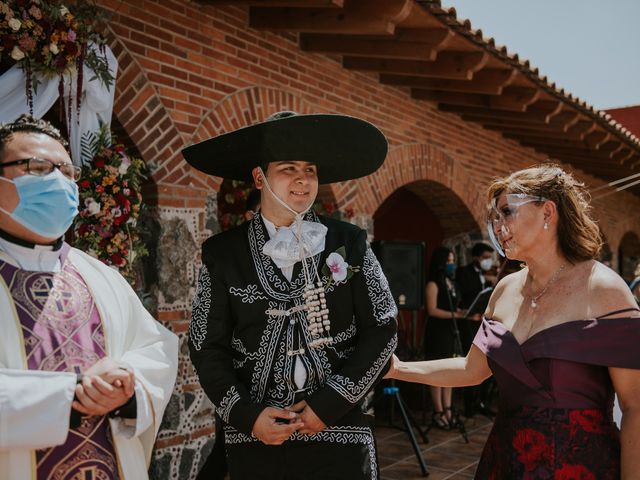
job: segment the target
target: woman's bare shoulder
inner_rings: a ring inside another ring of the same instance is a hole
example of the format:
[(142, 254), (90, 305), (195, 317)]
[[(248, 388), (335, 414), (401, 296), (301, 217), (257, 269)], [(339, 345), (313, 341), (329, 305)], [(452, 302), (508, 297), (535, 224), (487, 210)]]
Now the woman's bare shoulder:
[(520, 290), (526, 278), (527, 272), (526, 268), (505, 276), (498, 282), (490, 298), (487, 309), (484, 316), (488, 318), (493, 318), (496, 305), (504, 295), (508, 295), (516, 289)]
[[(585, 275), (587, 280), (587, 289), (589, 306), (590, 312), (592, 317), (600, 317), (612, 312), (629, 308), (637, 308), (637, 304), (626, 282), (613, 270), (598, 261), (593, 260), (582, 266)], [(626, 315), (634, 314), (632, 312), (627, 312)]]

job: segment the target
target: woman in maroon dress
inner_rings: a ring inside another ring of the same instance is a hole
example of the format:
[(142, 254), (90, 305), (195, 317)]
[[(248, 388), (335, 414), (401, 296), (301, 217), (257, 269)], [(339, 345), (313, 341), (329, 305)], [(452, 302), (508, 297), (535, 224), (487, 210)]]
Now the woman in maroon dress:
[[(423, 362), (403, 362), (396, 359), (387, 377), (433, 385), (455, 387), (478, 384), (493, 373), (500, 389), (499, 412), (479, 463), (475, 479), (514, 479), (596, 480), (640, 478), (640, 312), (625, 282), (613, 271), (596, 261), (602, 244), (599, 228), (589, 216), (587, 196), (582, 184), (557, 166), (545, 165), (517, 172), (492, 184), (489, 189), (489, 232), (499, 252), (525, 263), (526, 268), (501, 280), (494, 292), (475, 340), (466, 357)], [(622, 430), (618, 431), (611, 417), (614, 393), (618, 396), (623, 413)]]

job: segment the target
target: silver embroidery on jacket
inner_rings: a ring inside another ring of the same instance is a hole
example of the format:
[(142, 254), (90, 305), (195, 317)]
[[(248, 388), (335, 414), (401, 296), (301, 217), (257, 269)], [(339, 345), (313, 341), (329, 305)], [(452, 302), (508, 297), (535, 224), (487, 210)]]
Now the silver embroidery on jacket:
[(199, 351), (206, 336), (207, 332), (207, 321), (211, 306), (211, 291), (212, 285), (210, 275), (207, 267), (204, 263), (200, 270), (199, 278), (196, 293), (192, 302), (192, 317), (189, 328), (189, 337), (195, 349)]
[(371, 388), (384, 366), (389, 360), (397, 345), (397, 335), (394, 335), (389, 342), (383, 351), (373, 364), (357, 382), (345, 376), (338, 374), (333, 375), (326, 383), (349, 402), (354, 404), (360, 401)]
[(368, 292), (373, 308), (374, 317), (378, 325), (384, 325), (395, 318), (397, 314), (397, 308), (389, 287), (389, 285), (380, 265), (371, 248), (367, 248), (363, 263), (363, 274), (367, 287)]
[(232, 407), (240, 400), (240, 395), (237, 391), (235, 386), (231, 386), (222, 399), (216, 407), (216, 411), (225, 423), (229, 423), (229, 419)]
[(268, 300), (268, 297), (261, 292), (256, 284), (249, 284), (245, 289), (233, 287), (230, 287), (229, 291), (231, 294), (241, 298), (242, 303), (247, 303), (251, 304), (258, 300)]

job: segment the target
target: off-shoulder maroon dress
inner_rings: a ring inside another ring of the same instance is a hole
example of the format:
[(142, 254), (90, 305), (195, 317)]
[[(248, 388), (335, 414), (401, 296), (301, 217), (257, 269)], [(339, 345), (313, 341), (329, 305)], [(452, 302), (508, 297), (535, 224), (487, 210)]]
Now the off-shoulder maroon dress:
[(502, 323), (485, 318), (473, 343), (486, 354), (500, 392), (499, 411), (483, 452), (476, 474), (475, 479), (518, 480), (552, 479), (557, 480), (611, 480), (620, 478), (620, 450), (619, 431), (612, 419), (614, 391), (607, 367), (640, 369), (640, 317), (606, 318), (636, 309), (628, 309), (595, 319), (571, 321), (541, 331), (520, 344)]

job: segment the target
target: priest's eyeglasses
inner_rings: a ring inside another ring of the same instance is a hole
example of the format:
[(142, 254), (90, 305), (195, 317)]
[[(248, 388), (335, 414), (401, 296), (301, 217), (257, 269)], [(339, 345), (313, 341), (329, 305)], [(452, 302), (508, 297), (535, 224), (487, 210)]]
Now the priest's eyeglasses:
[(32, 158), (20, 159), (0, 164), (0, 168), (17, 165), (26, 165), (28, 174), (39, 176), (44, 176), (53, 172), (57, 168), (66, 177), (75, 182), (79, 180), (81, 175), (81, 167), (79, 167), (69, 163), (62, 163), (56, 164), (48, 160), (35, 157), (30, 157)]

